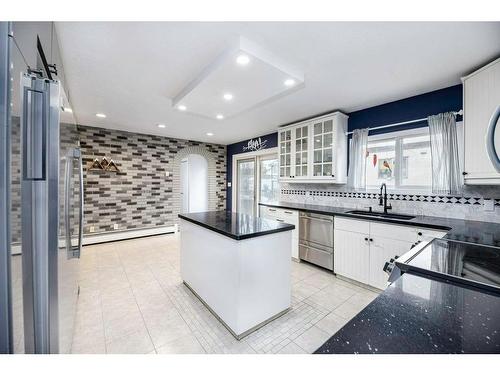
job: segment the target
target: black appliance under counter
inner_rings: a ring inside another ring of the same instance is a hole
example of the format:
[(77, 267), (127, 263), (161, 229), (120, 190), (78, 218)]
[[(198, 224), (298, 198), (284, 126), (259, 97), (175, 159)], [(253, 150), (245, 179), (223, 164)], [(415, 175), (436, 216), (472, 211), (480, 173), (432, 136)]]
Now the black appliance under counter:
[(314, 354), (368, 353), (381, 354), (442, 353), (500, 353), (500, 295), (454, 284), (450, 282), (405, 273), (387, 288), (384, 292), (319, 348)]
[(228, 211), (210, 211), (204, 212), (179, 214), (178, 217), (218, 233), (236, 240), (241, 240), (295, 229), (294, 225), (283, 223), (243, 214), (236, 213)]

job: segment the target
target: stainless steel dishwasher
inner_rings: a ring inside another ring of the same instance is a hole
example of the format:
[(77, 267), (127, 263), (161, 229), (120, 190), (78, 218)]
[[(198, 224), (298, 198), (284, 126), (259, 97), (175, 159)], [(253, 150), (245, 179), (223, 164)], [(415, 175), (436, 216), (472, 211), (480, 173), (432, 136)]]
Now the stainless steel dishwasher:
[(304, 212), (300, 212), (299, 219), (299, 258), (306, 261), (328, 269), (333, 271), (333, 260), (334, 242), (333, 238), (334, 232), (333, 216), (318, 214)]

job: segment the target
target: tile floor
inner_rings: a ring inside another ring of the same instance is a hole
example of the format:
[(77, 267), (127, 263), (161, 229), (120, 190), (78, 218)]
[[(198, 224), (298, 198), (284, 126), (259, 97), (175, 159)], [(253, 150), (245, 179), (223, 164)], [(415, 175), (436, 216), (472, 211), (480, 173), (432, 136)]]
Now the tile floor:
[(330, 273), (308, 264), (292, 262), (292, 310), (238, 342), (189, 290), (182, 283), (179, 272), (179, 234), (152, 237), (83, 247), (81, 260), (80, 291), (72, 349), (72, 353), (162, 353), (311, 353), (377, 296), (374, 292), (339, 279)]

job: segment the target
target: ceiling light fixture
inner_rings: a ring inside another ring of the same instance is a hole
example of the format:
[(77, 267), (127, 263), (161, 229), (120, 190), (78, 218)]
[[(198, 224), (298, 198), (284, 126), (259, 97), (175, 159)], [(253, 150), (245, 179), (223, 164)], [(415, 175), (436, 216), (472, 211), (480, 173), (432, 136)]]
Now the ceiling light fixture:
[(102, 118), (106, 118), (106, 115), (102, 113), (96, 113), (96, 117)]
[(240, 65), (246, 65), (248, 64), (250, 60), (248, 56), (243, 54), (237, 57), (236, 62)]
[(214, 134), (210, 132), (206, 133), (207, 136), (213, 136)]
[(295, 80), (293, 79), (288, 79), (284, 81), (284, 85), (288, 87), (290, 87), (294, 85), (295, 85)]
[(164, 124), (158, 124), (157, 126), (160, 128), (164, 128), (167, 126)]
[(188, 108), (184, 105), (180, 105), (177, 107), (179, 109), (177, 110), (184, 111)]
[(224, 119), (224, 116), (222, 114), (218, 114), (217, 113), (216, 118), (220, 120)]
[(223, 96), (224, 100), (229, 101), (231, 101), (233, 99), (233, 95), (230, 93), (225, 93)]
[(69, 107), (64, 107), (63, 110), (64, 112), (73, 113), (73, 110)]

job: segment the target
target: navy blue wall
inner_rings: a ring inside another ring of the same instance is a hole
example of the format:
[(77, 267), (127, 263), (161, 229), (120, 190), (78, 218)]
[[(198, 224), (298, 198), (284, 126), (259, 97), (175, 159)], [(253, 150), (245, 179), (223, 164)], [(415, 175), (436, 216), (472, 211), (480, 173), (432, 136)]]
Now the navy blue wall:
[[(423, 118), (432, 115), (450, 111), (457, 111), (462, 109), (463, 96), (462, 85), (458, 85), (412, 97), (349, 113), (348, 126), (349, 131), (360, 128), (373, 127)], [(370, 131), (370, 135), (373, 135), (427, 126), (427, 121), (404, 125), (392, 128)], [(456, 119), (460, 121), (461, 117)]]
[[(226, 210), (231, 210), (232, 204), (232, 187), (227, 187), (227, 182), (232, 182), (232, 163), (233, 155), (248, 152), (246, 149), (250, 140), (246, 140), (237, 143), (231, 144), (227, 146), (227, 174), (226, 172), (227, 180), (226, 185), (227, 189), (226, 196)], [(254, 140), (260, 138), (262, 142), (266, 142), (264, 148), (272, 148), (277, 146), (278, 140), (278, 132), (258, 137), (252, 138)]]
[[(348, 131), (360, 128), (373, 127), (424, 118), (430, 115), (451, 111), (458, 111), (462, 109), (463, 97), (462, 84), (454, 86), (384, 104), (349, 113), (348, 126)], [(232, 156), (244, 152), (243, 148), (248, 144), (248, 140), (232, 144), (227, 146), (227, 182), (232, 182)], [(395, 131), (417, 128), (427, 126), (427, 121), (399, 126), (391, 128), (370, 131), (370, 135), (380, 134)], [(268, 147), (276, 147), (278, 138), (277, 133), (273, 133), (260, 138), (268, 140)], [(232, 203), (231, 188), (227, 188), (227, 197), (226, 206), (228, 210), (231, 210)], [(462, 117), (458, 116), (456, 120), (460, 121)]]

